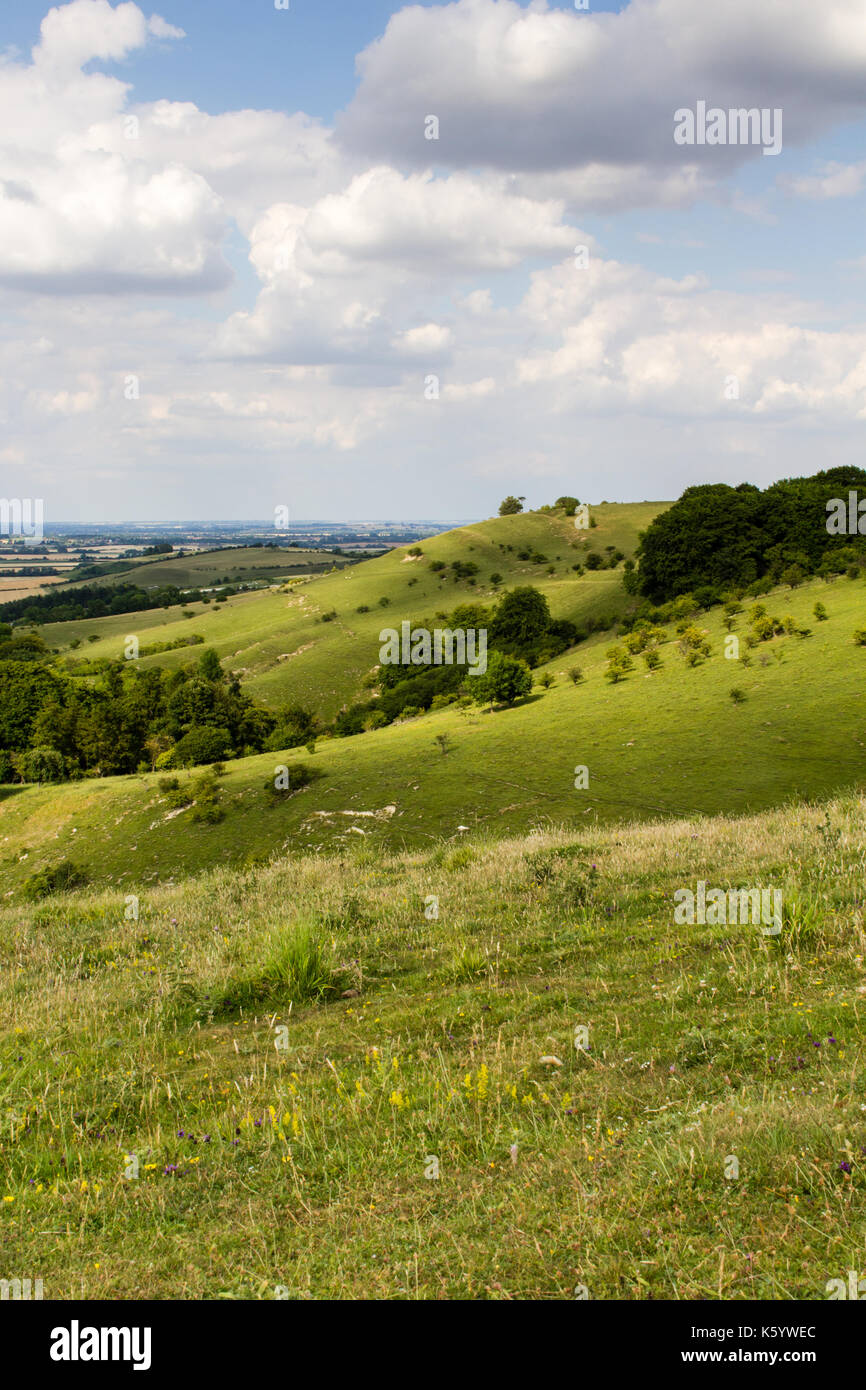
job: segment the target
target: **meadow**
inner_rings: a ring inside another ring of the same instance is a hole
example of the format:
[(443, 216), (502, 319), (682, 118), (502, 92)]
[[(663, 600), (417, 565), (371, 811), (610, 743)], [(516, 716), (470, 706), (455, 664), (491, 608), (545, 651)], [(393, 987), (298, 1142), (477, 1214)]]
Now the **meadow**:
[[(766, 813), (539, 832), (515, 841), (472, 833), (402, 856), (358, 841), (338, 855), (295, 854), (241, 873), (225, 868), (144, 892), (135, 903), (116, 889), (2, 908), (0, 1081), (3, 1111), (0, 1217), (6, 1268), (44, 1277), (46, 1298), (271, 1299), (825, 1299), (827, 1283), (863, 1266), (866, 1072), (863, 1044), (866, 801), (854, 796)], [(774, 938), (754, 926), (675, 926), (672, 894), (702, 878), (721, 886), (771, 885), (784, 889), (784, 927)]]

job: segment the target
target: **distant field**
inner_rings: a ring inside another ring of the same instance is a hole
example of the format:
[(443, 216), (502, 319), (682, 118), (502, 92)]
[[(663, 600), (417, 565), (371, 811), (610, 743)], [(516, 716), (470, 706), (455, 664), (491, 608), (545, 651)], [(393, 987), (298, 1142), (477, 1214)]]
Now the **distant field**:
[(4, 578), (2, 569), (0, 569), (0, 602), (10, 602), (38, 592), (45, 587), (64, 583), (64, 574), (54, 576), (19, 576)]
[(81, 581), (79, 583), (133, 583), (145, 588), (175, 585), (180, 588), (210, 587), (221, 582), (240, 583), (256, 580), (273, 580), (289, 574), (308, 573), (348, 563), (345, 557), (322, 551), (285, 549), (278, 552), (258, 547), (242, 547), (198, 552), (180, 557), (155, 557), (98, 579)]

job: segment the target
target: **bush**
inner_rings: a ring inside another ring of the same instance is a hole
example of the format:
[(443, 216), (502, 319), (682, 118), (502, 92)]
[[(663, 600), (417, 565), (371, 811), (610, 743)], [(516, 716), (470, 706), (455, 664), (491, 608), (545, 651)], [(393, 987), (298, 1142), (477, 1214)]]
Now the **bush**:
[(627, 673), (633, 669), (634, 664), (630, 655), (621, 647), (615, 646), (607, 650), (608, 665), (605, 671), (605, 678), (612, 684), (618, 683), (626, 677)]
[(363, 604), (358, 606), (356, 610), (357, 613), (366, 613), (370, 611), (369, 605)]
[(543, 672), (539, 678), (539, 684), (545, 689), (549, 689), (554, 683), (554, 676), (549, 672)]
[(276, 777), (265, 782), (264, 789), (275, 801), (287, 798), (294, 792), (320, 778), (324, 775), (320, 769), (309, 765), (303, 762), (297, 762), (280, 768)]
[(568, 674), (573, 684), (576, 685), (582, 681), (583, 677), (582, 667), (574, 666), (569, 669)]
[(856, 645), (862, 645), (866, 646), (866, 629), (859, 629), (854, 631), (854, 641)]
[(491, 656), (485, 674), (471, 677), (471, 694), (478, 704), (487, 704), (503, 703), (509, 705), (530, 692), (532, 685), (532, 676), (525, 662), (502, 652), (494, 651)]
[(735, 704), (740, 704), (746, 701), (746, 697), (745, 692), (740, 688), (736, 687), (731, 689), (730, 693), (730, 697)]
[(24, 782), (47, 783), (55, 783), (65, 780), (66, 766), (62, 753), (52, 748), (43, 746), (26, 751), (18, 756), (17, 763), (19, 774)]
[(813, 615), (818, 622), (828, 620), (828, 616), (826, 608), (822, 602), (816, 602), (813, 609)]
[(36, 901), (56, 893), (70, 891), (82, 886), (88, 881), (82, 870), (69, 860), (63, 860), (54, 866), (44, 868), (29, 876), (22, 888), (23, 895), (27, 901)]
[(216, 781), (216, 777), (212, 769), (207, 769), (198, 775), (193, 781), (190, 789), (193, 800), (192, 820), (196, 822), (215, 823), (223, 819), (225, 812), (219, 804), (221, 793)]
[(230, 736), (227, 729), (219, 727), (199, 726), (191, 729), (180, 739), (171, 752), (171, 766), (187, 767), (221, 761), (229, 751)]

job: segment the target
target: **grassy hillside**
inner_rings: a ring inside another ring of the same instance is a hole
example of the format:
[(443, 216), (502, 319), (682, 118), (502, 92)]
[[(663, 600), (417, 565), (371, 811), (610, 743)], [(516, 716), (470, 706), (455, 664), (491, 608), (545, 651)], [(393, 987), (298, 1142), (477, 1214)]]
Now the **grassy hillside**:
[[(66, 897), (0, 914), (0, 1078), (4, 1111), (0, 1221), (7, 1269), (40, 1273), (46, 1298), (543, 1298), (766, 1299), (824, 1300), (827, 1281), (863, 1267), (866, 1080), (863, 1038), (866, 803), (855, 798), (753, 818), (675, 821), (495, 843), (481, 837), (397, 859), (363, 843), (340, 857), (294, 856), (244, 875), (223, 868), (195, 882), (141, 893), (137, 922), (121, 892)], [(674, 926), (672, 893), (701, 879), (722, 887), (771, 886), (785, 891), (783, 934), (765, 938), (755, 926)], [(513, 756), (508, 776), (534, 776), (541, 743)], [(720, 757), (731, 734), (708, 723), (706, 757)], [(584, 740), (579, 719), (561, 752), (568, 763)], [(740, 778), (751, 779), (753, 746), (740, 742)], [(838, 759), (851, 746), (844, 723), (838, 727)], [(754, 704), (766, 713), (769, 691), (755, 685)], [(689, 765), (666, 745), (675, 777)], [(588, 1051), (575, 1049), (576, 1027), (587, 1029)], [(623, 795), (629, 764), (619, 751)]]
[[(42, 632), (48, 645), (66, 653), (73, 638), (83, 642), (86, 656), (121, 658), (127, 633), (152, 641), (201, 634), (255, 696), (272, 705), (297, 701), (329, 718), (358, 694), (362, 678), (378, 661), (380, 631), (405, 619), (429, 618), (468, 599), (491, 601), (497, 596), (489, 576), (502, 574), (502, 587), (531, 581), (547, 595), (554, 617), (576, 619), (623, 611), (626, 604), (619, 571), (603, 570), (577, 577), (572, 567), (592, 549), (603, 553), (608, 544), (632, 555), (640, 532), (667, 503), (609, 504), (592, 509), (597, 527), (578, 533), (567, 517), (536, 513), (498, 518), (424, 540), (420, 559), (408, 556), (409, 547), (292, 586), (292, 592), (238, 595), (216, 611), (212, 605), (188, 604), (194, 616), (184, 620), (182, 608), (75, 623), (46, 625)], [(472, 561), (480, 568), (474, 585), (430, 570), (432, 560), (449, 565), (455, 560)], [(197, 661), (197, 651), (187, 648), (142, 659), (142, 665), (159, 664), (169, 668)], [(545, 562), (521, 561), (518, 553), (525, 549), (546, 557)], [(335, 620), (322, 622), (322, 615), (337, 611)]]
[[(137, 886), (227, 862), (241, 865), (251, 856), (331, 847), (363, 838), (382, 848), (417, 847), (460, 834), (460, 825), (508, 836), (548, 823), (580, 826), (645, 817), (755, 812), (797, 797), (820, 797), (865, 784), (866, 752), (862, 698), (866, 648), (853, 644), (852, 633), (863, 624), (863, 583), (842, 578), (778, 591), (762, 600), (770, 611), (812, 628), (810, 637), (780, 636), (753, 649), (750, 666), (724, 658), (721, 610), (700, 616), (713, 653), (702, 665), (689, 669), (672, 640), (661, 649), (662, 668), (650, 675), (639, 660), (629, 677), (613, 687), (603, 677), (612, 634), (601, 634), (550, 664), (554, 686), (507, 710), (449, 708), (353, 738), (321, 741), (312, 758), (303, 750), (230, 762), (221, 784), (225, 818), (215, 825), (196, 823), (188, 811), (172, 809), (155, 776), (134, 776), (41, 787), (8, 788), (0, 807), (0, 860), (10, 893), (36, 870), (70, 858), (98, 882)], [(311, 763), (324, 775), (280, 804), (272, 805), (263, 788), (282, 761)], [(811, 612), (817, 598), (827, 606), (828, 621), (815, 623)], [(575, 767), (589, 768), (589, 787), (575, 789)], [(575, 686), (566, 672), (577, 663), (584, 678)], [(329, 582), (349, 584), (356, 571)], [(742, 690), (743, 703), (731, 700), (733, 688)], [(436, 741), (447, 735), (445, 754)], [(746, 634), (744, 614), (736, 632)]]

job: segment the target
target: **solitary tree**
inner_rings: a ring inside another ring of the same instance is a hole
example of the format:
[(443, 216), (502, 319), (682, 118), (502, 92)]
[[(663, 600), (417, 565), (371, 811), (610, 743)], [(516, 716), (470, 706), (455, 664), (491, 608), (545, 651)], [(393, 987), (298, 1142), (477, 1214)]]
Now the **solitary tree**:
[(472, 678), (472, 689), (476, 703), (492, 705), (496, 703), (511, 705), (518, 699), (530, 692), (532, 685), (532, 677), (529, 669), (523, 661), (498, 651), (492, 653), (485, 674)]
[(526, 498), (509, 495), (499, 505), (499, 516), (517, 514), (523, 511), (523, 502)]

